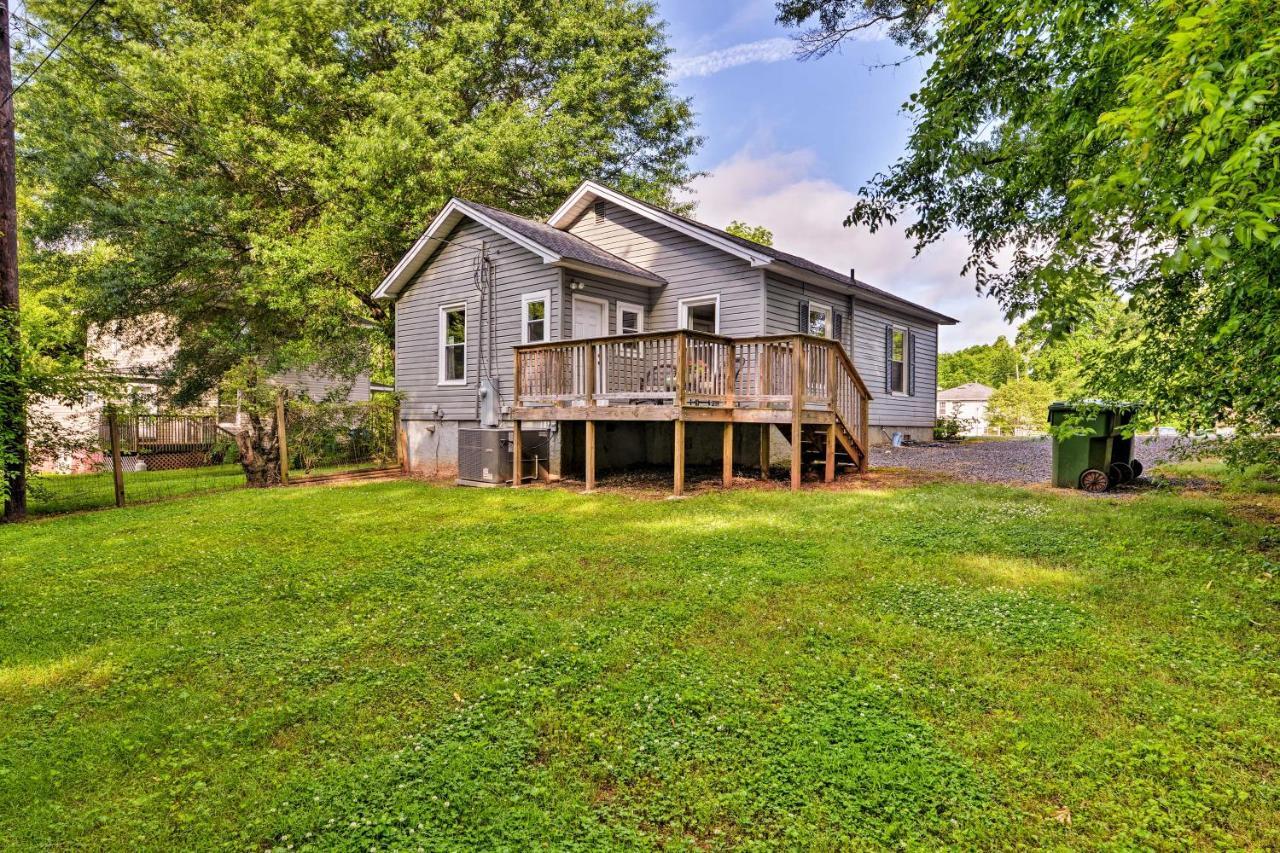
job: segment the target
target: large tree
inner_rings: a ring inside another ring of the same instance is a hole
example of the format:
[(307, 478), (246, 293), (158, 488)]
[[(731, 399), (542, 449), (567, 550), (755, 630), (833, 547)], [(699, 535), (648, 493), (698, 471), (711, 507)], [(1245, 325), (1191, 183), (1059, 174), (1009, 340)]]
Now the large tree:
[(878, 228), (903, 215), (911, 218), (908, 232), (921, 247), (956, 229), (968, 235), (979, 289), (998, 298), (1011, 318), (1033, 310), (1051, 335), (1075, 327), (1101, 296), (1120, 294), (1128, 320), (1115, 326), (1124, 333), (1097, 353), (1096, 388), (1137, 390), (1163, 410), (1265, 430), (1280, 428), (1280, 39), (1280, 19), (1273, 0), (956, 0), (946, 4), (895, 0), (781, 0), (780, 20), (809, 29), (808, 45), (836, 45), (853, 27), (889, 25), (892, 36), (929, 63), (922, 83), (905, 107), (915, 123), (904, 156), (865, 187), (846, 224)]
[[(79, 278), (83, 297), (77, 307), (87, 322), (161, 314), (171, 317), (178, 350), (173, 379), (178, 401), (193, 399), (249, 361), (265, 372), (238, 370), (241, 377), (312, 363), (337, 371), (354, 369), (372, 326), (390, 336), (390, 309), (369, 299), (372, 289), (452, 194), (532, 214), (549, 213), (583, 178), (594, 178), (660, 202), (690, 177), (686, 160), (697, 145), (690, 110), (666, 82), (668, 48), (651, 4), (620, 0), (245, 0), (154, 2), (147, 0), (108, 0), (95, 8), (17, 97), (20, 170), (36, 204), (25, 224), (42, 245), (61, 248), (45, 258), (55, 266), (92, 247), (94, 260)], [(35, 46), (19, 62), (19, 74), (29, 71), (50, 39), (69, 30), (85, 4), (68, 0), (31, 0), (20, 23)]]

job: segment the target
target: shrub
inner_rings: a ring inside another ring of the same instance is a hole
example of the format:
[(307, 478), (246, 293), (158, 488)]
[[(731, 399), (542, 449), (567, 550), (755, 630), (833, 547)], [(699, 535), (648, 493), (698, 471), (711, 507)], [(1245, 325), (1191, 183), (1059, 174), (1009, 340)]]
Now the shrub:
[(970, 419), (963, 419), (955, 415), (949, 415), (938, 418), (935, 423), (934, 436), (935, 440), (954, 440), (970, 426)]

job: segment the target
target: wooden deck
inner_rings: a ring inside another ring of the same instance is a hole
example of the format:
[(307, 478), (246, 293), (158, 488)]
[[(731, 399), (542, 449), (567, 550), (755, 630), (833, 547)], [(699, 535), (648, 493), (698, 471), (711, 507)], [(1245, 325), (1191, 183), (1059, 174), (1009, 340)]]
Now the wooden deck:
[[(681, 495), (684, 482), (684, 426), (688, 421), (724, 423), (724, 479), (731, 480), (734, 424), (778, 425), (791, 442), (791, 488), (799, 489), (805, 458), (819, 452), (825, 481), (833, 480), (841, 463), (864, 472), (867, 464), (869, 392), (840, 343), (803, 334), (733, 338), (690, 331), (674, 331), (535, 344), (515, 347), (515, 396), (511, 416), (516, 425), (513, 452), (517, 461), (521, 458), (520, 422), (580, 420), (586, 423), (586, 477), (588, 490), (595, 484), (595, 423), (599, 421), (671, 421), (675, 424), (673, 490)], [(762, 457), (768, 452), (762, 431)]]

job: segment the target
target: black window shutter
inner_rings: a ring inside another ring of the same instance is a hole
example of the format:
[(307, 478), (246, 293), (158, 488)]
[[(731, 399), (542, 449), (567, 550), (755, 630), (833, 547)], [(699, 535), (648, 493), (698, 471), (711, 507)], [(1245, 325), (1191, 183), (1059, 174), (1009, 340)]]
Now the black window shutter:
[(798, 308), (798, 325), (799, 331), (803, 334), (808, 334), (810, 330), (809, 327), (809, 302), (806, 300), (800, 300)]
[(907, 332), (907, 339), (909, 346), (908, 362), (906, 366), (908, 371), (907, 380), (907, 393), (911, 396), (915, 395), (916, 353), (916, 335), (911, 332)]
[(893, 331), (892, 326), (887, 325), (884, 327), (885, 337), (885, 349), (884, 372), (885, 390), (887, 394), (893, 392), (892, 379)]
[(833, 337), (838, 341), (843, 342), (843, 314), (834, 311), (833, 326)]

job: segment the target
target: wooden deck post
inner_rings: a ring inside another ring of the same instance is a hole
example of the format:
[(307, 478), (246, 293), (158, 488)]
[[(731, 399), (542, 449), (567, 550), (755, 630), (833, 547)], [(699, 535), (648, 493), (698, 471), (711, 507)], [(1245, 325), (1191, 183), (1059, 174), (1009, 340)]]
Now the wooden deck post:
[(869, 440), (869, 401), (867, 397), (863, 395), (860, 402), (860, 437), (863, 455), (863, 459), (860, 466), (861, 473), (866, 473), (869, 467), (868, 464), (870, 451)]
[(594, 403), (596, 384), (596, 356), (597, 350), (595, 344), (587, 344), (585, 354), (584, 376), (585, 382), (584, 394), (586, 407), (591, 407)]
[(760, 445), (759, 449), (760, 471), (760, 480), (768, 480), (769, 476), (770, 456), (770, 425), (766, 423), (760, 425)]
[(682, 497), (684, 490), (685, 468), (685, 422), (681, 417), (673, 422), (674, 430), (673, 463), (673, 495)]
[(107, 410), (110, 449), (112, 460), (115, 503), (117, 507), (125, 507), (125, 496), (120, 439), (120, 429), (118, 415), (113, 406)]
[(588, 419), (585, 423), (585, 490), (589, 492), (595, 491), (596, 483), (596, 422)]
[(685, 404), (686, 392), (687, 355), (686, 348), (686, 335), (682, 332), (677, 332), (675, 338), (676, 355), (675, 376), (674, 404), (677, 410), (677, 418), (683, 419), (683, 409)]
[(289, 479), (286, 417), (285, 392), (282, 388), (276, 398), (276, 427), (279, 455), (280, 479), (281, 485), (288, 485)]
[(730, 420), (723, 423), (723, 447), (722, 451), (723, 459), (722, 484), (725, 488), (731, 487), (733, 480), (733, 455), (734, 451), (733, 422)]
[(792, 491), (798, 491), (801, 486), (801, 447), (802, 416), (805, 394), (804, 337), (796, 336), (792, 343), (792, 384), (791, 465), (790, 478)]
[(522, 462), (523, 452), (522, 425), (520, 421), (516, 419), (513, 423), (512, 452), (512, 487), (521, 487), (523, 478), (523, 467)]
[(826, 434), (825, 460), (824, 475), (824, 482), (829, 483), (833, 482), (835, 478), (836, 466), (835, 454), (836, 448), (836, 426), (833, 419), (833, 422), (827, 425)]

